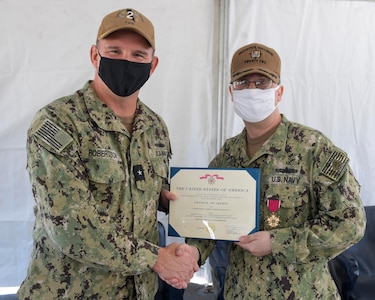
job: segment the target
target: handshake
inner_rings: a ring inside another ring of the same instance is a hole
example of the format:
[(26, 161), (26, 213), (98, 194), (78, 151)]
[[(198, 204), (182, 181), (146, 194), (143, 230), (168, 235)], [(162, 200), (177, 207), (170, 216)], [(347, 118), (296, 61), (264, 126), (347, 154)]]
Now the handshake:
[(186, 289), (190, 280), (193, 276), (199, 269), (198, 263), (200, 256), (198, 249), (195, 247), (184, 244), (173, 243), (163, 248), (160, 248), (158, 258), (153, 268), (154, 271), (158, 273), (159, 277), (173, 287), (179, 289)]

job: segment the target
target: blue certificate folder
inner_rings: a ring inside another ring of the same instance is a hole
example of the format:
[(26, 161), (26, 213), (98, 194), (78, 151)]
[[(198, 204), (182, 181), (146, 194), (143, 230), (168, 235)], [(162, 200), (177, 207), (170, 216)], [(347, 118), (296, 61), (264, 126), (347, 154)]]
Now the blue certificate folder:
[(240, 236), (252, 233), (259, 231), (260, 195), (260, 169), (256, 168), (194, 168), (170, 167), (170, 175), (171, 191), (177, 195), (177, 200), (170, 202), (170, 206), (168, 230), (168, 235), (178, 237), (221, 240), (238, 241)]

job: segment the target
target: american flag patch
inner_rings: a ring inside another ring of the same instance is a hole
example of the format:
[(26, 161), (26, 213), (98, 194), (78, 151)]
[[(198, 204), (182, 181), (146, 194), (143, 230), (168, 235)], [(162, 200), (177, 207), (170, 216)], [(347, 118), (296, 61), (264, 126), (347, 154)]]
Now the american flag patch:
[(48, 119), (46, 119), (40, 126), (35, 133), (36, 137), (37, 136), (47, 144), (60, 153), (64, 148), (70, 144), (73, 140), (67, 133)]
[(344, 154), (338, 151), (334, 151), (330, 156), (328, 160), (323, 167), (321, 173), (333, 180), (336, 181), (340, 178), (346, 165), (348, 164), (349, 160), (349, 158)]

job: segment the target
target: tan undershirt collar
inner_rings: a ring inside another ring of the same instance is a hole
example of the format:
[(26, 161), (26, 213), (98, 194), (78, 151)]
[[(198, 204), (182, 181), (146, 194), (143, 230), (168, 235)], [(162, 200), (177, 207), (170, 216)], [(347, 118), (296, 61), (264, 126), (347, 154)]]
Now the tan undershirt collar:
[(247, 146), (247, 154), (250, 159), (255, 155), (255, 154), (268, 139), (274, 134), (278, 127), (281, 121), (281, 119), (280, 118), (280, 122), (278, 122), (266, 132), (262, 135), (258, 137), (254, 138), (251, 138), (247, 133), (247, 142), (246, 140)]
[(135, 116), (136, 115), (133, 115), (129, 117), (119, 117), (129, 133), (131, 134), (133, 130), (133, 124)]

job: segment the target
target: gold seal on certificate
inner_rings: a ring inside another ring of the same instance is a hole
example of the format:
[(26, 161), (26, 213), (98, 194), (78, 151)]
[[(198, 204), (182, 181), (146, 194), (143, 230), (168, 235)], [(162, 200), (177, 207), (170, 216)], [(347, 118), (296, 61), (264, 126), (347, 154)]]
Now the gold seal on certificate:
[(171, 167), (171, 173), (170, 190), (177, 195), (177, 201), (170, 201), (168, 236), (175, 236), (206, 239), (226, 240), (237, 241), (239, 237), (259, 230), (259, 200), (260, 178), (260, 170), (253, 168), (224, 169), (204, 168), (177, 168)]

